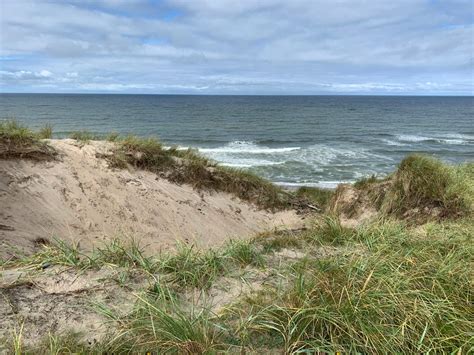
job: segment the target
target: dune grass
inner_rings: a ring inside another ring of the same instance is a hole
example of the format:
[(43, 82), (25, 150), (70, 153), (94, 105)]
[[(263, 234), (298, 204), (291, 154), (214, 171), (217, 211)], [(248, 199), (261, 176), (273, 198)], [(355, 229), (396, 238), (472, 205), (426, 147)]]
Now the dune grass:
[(246, 171), (221, 166), (214, 162), (200, 155), (195, 150), (180, 150), (175, 147), (166, 148), (155, 138), (141, 138), (134, 136), (128, 136), (118, 141), (118, 148), (109, 159), (113, 166), (123, 168), (129, 165), (134, 167), (151, 171), (175, 183), (192, 185), (194, 188), (221, 191), (231, 193), (246, 201), (254, 203), (260, 207), (268, 209), (284, 209), (290, 206), (292, 195), (266, 180)]
[[(103, 314), (119, 325), (102, 346), (112, 353), (148, 352), (190, 354), (214, 353), (224, 348), (222, 341), (224, 331), (221, 325), (215, 323), (212, 315), (207, 310), (185, 309), (178, 297), (153, 297), (148, 294), (138, 294), (137, 302), (132, 312), (125, 315), (118, 314), (112, 310), (102, 307)], [(161, 290), (167, 295), (172, 295), (171, 291), (163, 291), (167, 286), (161, 286)]]
[(283, 230), (280, 231), (264, 232), (257, 235), (253, 238), (253, 243), (260, 245), (263, 249), (263, 253), (277, 252), (285, 248), (289, 248), (296, 249), (302, 246), (302, 241), (299, 237), (299, 231)]
[(8, 120), (6, 121), (0, 121), (0, 158), (6, 159), (13, 158), (21, 158), (37, 160), (52, 159), (56, 154), (54, 150), (40, 139), (47, 138), (43, 135), (52, 134), (52, 128), (45, 126), (38, 132), (33, 131), (14, 120)]
[(37, 140), (36, 134), (25, 126), (24, 126), (13, 120), (8, 120), (4, 121), (0, 121), (0, 137), (4, 140), (9, 140), (10, 142), (20, 144), (25, 143), (29, 143)]
[(93, 252), (91, 257), (92, 265), (108, 264), (129, 269), (139, 269), (148, 273), (154, 273), (157, 269), (157, 263), (155, 259), (151, 257), (145, 256), (143, 249), (135, 239), (129, 239), (124, 241), (116, 238), (112, 240), (100, 247), (99, 247)]
[(50, 124), (46, 124), (42, 127), (41, 127), (37, 133), (38, 138), (43, 139), (51, 139), (53, 135), (53, 126)]
[(225, 272), (224, 260), (221, 254), (213, 250), (209, 251), (204, 251), (196, 249), (192, 246), (188, 246), (179, 244), (176, 253), (167, 255), (161, 258), (159, 270), (168, 275), (167, 280), (179, 288), (194, 287), (206, 289), (212, 285), (216, 278)]
[(91, 132), (84, 130), (80, 130), (82, 131), (76, 131), (72, 132), (69, 134), (69, 138), (76, 140), (84, 144), (85, 144), (92, 140), (98, 140), (102, 139), (102, 137)]
[(325, 189), (316, 187), (300, 187), (296, 192), (296, 196), (302, 198), (306, 199), (314, 204), (322, 210), (325, 210), (331, 199), (335, 191), (329, 189)]
[[(153, 283), (143, 292), (136, 292), (137, 303), (130, 313), (120, 314), (104, 306), (96, 307), (99, 312), (110, 319), (112, 333), (87, 351), (120, 353), (132, 351), (147, 351), (181, 353), (207, 353), (232, 351), (294, 353), (340, 352), (357, 353), (468, 353), (474, 349), (474, 318), (472, 285), (474, 265), (474, 225), (470, 218), (432, 222), (420, 227), (407, 224), (401, 220), (383, 219), (352, 229), (342, 227), (336, 217), (332, 216), (321, 220), (310, 229), (289, 235), (281, 232), (275, 239), (282, 238), (281, 246), (305, 252), (305, 257), (298, 259), (285, 259), (277, 265), (259, 261), (265, 254), (279, 247), (278, 243), (267, 249), (261, 245), (271, 237), (263, 236), (251, 241), (231, 242), (219, 249), (205, 251), (182, 245), (177, 251), (154, 259), (156, 266), (149, 268), (139, 252), (117, 245), (102, 249), (97, 260), (127, 268), (141, 268), (153, 271)], [(181, 296), (193, 288), (209, 289), (218, 285), (221, 277), (234, 277), (230, 271), (237, 267), (263, 268), (267, 275), (262, 288), (229, 304), (218, 314), (213, 314), (204, 307), (188, 303)], [(80, 265), (76, 252), (65, 248), (65, 265)], [(329, 248), (338, 252), (323, 254), (319, 248)]]
[(251, 241), (239, 240), (231, 240), (220, 248), (208, 250), (201, 250), (196, 248), (192, 245), (178, 244), (176, 252), (163, 255), (159, 258), (159, 271), (166, 274), (168, 282), (179, 288), (192, 288), (207, 289), (211, 287), (217, 278), (221, 277), (237, 269), (245, 267), (249, 265), (260, 267), (264, 266), (264, 258), (256, 244)]
[[(307, 352), (416, 353), (434, 352), (439, 353), (467, 353), (473, 350), (473, 340), (474, 315), (472, 307), (473, 225), (467, 222), (455, 224), (434, 224), (425, 235), (418, 235), (401, 222), (385, 221), (356, 230), (349, 235), (344, 232), (346, 242), (365, 246), (367, 254), (340, 254), (325, 258), (305, 259), (294, 264), (288, 287), (265, 290), (271, 295), (267, 298), (258, 293), (246, 303), (235, 306), (235, 314), (244, 319), (242, 332), (247, 335), (248, 347), (281, 349), (284, 353)], [(320, 238), (321, 231), (315, 230), (315, 238)], [(446, 236), (445, 228), (453, 229), (450, 234)]]
[(365, 188), (372, 185), (374, 183), (381, 181), (376, 175), (372, 174), (372, 175), (364, 177), (359, 179), (354, 183), (354, 187), (361, 189)]
[(31, 255), (23, 255), (19, 253), (9, 260), (5, 261), (2, 265), (3, 268), (22, 267), (30, 267), (34, 269), (43, 269), (55, 265), (71, 267), (82, 270), (95, 269), (99, 269), (105, 265), (121, 267), (128, 269), (137, 269), (147, 273), (152, 273), (156, 271), (157, 267), (157, 262), (156, 258), (145, 256), (143, 249), (134, 239), (126, 238), (121, 239), (117, 238), (111, 240), (94, 249), (92, 252), (87, 253), (81, 250), (77, 243), (69, 243), (63, 240), (55, 238), (51, 241), (42, 243), (39, 250), (35, 253)]
[(433, 158), (419, 155), (412, 155), (403, 160), (394, 176), (392, 188), (385, 198), (384, 207), (387, 212), (402, 215), (410, 209), (424, 209), (439, 208), (442, 216), (447, 217), (467, 215), (472, 213), (474, 209), (474, 164), (470, 163), (458, 166), (451, 166)]
[(342, 225), (338, 217), (329, 215), (327, 215), (319, 220), (315, 221), (313, 228), (303, 234), (302, 235), (306, 242), (322, 245), (326, 244), (333, 245), (341, 245), (347, 242), (347, 241), (351, 236), (354, 232), (353, 229), (345, 227)]
[(244, 267), (250, 265), (260, 267), (264, 266), (265, 262), (262, 251), (257, 248), (255, 244), (249, 241), (243, 240), (230, 240), (224, 249), (223, 255), (227, 258), (238, 264), (239, 266)]
[[(375, 208), (387, 216), (402, 218), (418, 223), (423, 223), (431, 219), (455, 218), (474, 215), (474, 163), (467, 163), (456, 165), (446, 164), (439, 160), (425, 155), (413, 154), (403, 159), (395, 172), (383, 179), (371, 177), (362, 180), (354, 184), (354, 188), (360, 193), (358, 201), (363, 201), (365, 196), (372, 203)], [(337, 189), (335, 195), (335, 199), (330, 202), (333, 207), (338, 198), (341, 191)], [(351, 206), (341, 206), (349, 211), (354, 208), (361, 208), (357, 205)]]

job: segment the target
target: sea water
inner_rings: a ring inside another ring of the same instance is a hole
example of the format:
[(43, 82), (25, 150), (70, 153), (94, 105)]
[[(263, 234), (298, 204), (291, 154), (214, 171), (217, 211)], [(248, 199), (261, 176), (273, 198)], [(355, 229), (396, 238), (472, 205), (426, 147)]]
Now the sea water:
[(56, 137), (65, 137), (74, 130), (86, 130), (99, 134), (114, 132), (147, 136), (157, 136), (167, 145), (196, 148), (203, 154), (225, 165), (250, 170), (277, 183), (289, 186), (315, 186), (332, 187), (341, 182), (351, 182), (368, 175), (384, 175), (393, 170), (403, 157), (412, 152), (428, 154), (453, 163), (474, 161), (474, 97), (318, 96), (207, 96), (161, 95), (0, 94), (1, 119), (13, 118), (35, 129), (47, 123), (52, 124)]

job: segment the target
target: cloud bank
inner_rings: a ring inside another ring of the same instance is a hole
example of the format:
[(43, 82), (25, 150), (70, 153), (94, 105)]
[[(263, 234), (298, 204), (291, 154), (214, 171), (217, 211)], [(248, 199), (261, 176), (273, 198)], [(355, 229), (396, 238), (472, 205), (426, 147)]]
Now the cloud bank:
[(241, 1), (219, 0), (97, 0), (44, 1), (40, 0), (3, 0), (0, 6), (0, 92), (91, 92), (221, 94), (395, 94), (473, 95), (474, 44), (473, 3), (469, 0), (390, 0), (367, 1), (359, 0), (245, 0)]

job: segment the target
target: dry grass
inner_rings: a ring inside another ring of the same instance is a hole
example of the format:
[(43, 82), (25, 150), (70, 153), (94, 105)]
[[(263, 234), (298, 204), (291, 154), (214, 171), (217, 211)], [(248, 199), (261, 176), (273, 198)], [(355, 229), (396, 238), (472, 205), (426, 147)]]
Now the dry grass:
[(306, 258), (296, 263), (292, 268), (288, 286), (277, 285), (263, 290), (233, 308), (233, 319), (240, 324), (243, 344), (249, 348), (294, 353), (342, 352), (353, 353), (468, 353), (473, 350), (472, 330), (474, 326), (472, 307), (473, 226), (468, 222), (430, 225), (425, 236), (418, 235), (401, 222), (379, 222), (348, 233), (337, 228), (330, 227), (330, 237), (325, 235), (327, 227), (314, 229), (314, 239), (333, 244), (339, 231), (347, 244), (362, 245), (367, 249), (367, 254), (341, 253), (324, 258)]
[[(411, 156), (405, 159), (386, 185), (380, 204), (381, 220), (352, 229), (343, 227), (336, 216), (321, 217), (309, 230), (268, 233), (249, 241), (233, 241), (216, 250), (200, 250), (182, 244), (175, 253), (147, 257), (136, 242), (125, 243), (115, 240), (86, 256), (75, 246), (60, 241), (45, 245), (40, 252), (25, 259), (5, 262), (1, 267), (30, 266), (40, 269), (53, 264), (79, 269), (94, 268), (110, 265), (127, 270), (139, 270), (153, 281), (144, 291), (134, 290), (137, 300), (134, 308), (126, 314), (117, 313), (103, 305), (96, 309), (109, 319), (112, 331), (98, 344), (86, 346), (74, 338), (49, 337), (48, 345), (33, 349), (33, 353), (47, 352), (49, 347), (57, 352), (120, 353), (140, 352), (175, 353), (217, 353), (222, 352), (281, 353), (470, 353), (474, 351), (473, 273), (474, 267), (474, 226), (472, 215), (474, 166), (470, 164), (453, 167), (427, 157)], [(118, 141), (117, 150), (110, 160), (117, 166), (131, 166), (152, 171), (175, 182), (191, 184), (196, 187), (226, 191), (266, 208), (283, 208), (293, 203), (292, 197), (265, 181), (243, 172), (223, 168), (191, 151), (164, 148), (157, 140), (130, 137)], [(243, 274), (232, 276), (236, 268), (266, 275), (259, 290), (243, 298), (232, 300), (220, 314), (213, 314), (201, 305), (188, 303), (182, 295), (188, 292), (210, 292), (224, 278), (240, 278)], [(16, 144), (37, 144), (38, 138), (23, 127), (12, 123), (2, 126), (0, 133)], [(425, 214), (437, 209), (443, 217), (422, 226), (415, 226), (402, 220), (413, 209)], [(306, 252), (299, 260), (281, 258), (277, 265), (265, 254), (284, 248)], [(12, 352), (28, 352), (23, 343), (22, 327), (14, 333), (10, 348)], [(375, 179), (369, 179), (355, 187), (361, 190), (379, 191), (372, 188), (381, 183)], [(322, 204), (326, 193), (304, 191)], [(337, 251), (330, 253), (317, 252), (325, 248)]]
[(192, 185), (195, 189), (201, 189), (221, 191), (233, 194), (246, 201), (253, 203), (262, 208), (276, 210), (290, 207), (295, 200), (293, 196), (270, 182), (246, 171), (223, 167), (191, 150), (179, 150), (175, 148), (165, 148), (156, 138), (139, 138), (135, 136), (128, 136), (118, 142), (118, 147), (113, 156), (109, 158), (113, 166), (123, 168), (129, 165), (134, 167), (151, 171), (175, 183)]
[(324, 211), (328, 205), (334, 193), (333, 190), (314, 187), (300, 187), (296, 192), (296, 196), (300, 198), (305, 199), (311, 202), (322, 210)]
[(7, 121), (0, 121), (0, 159), (12, 159), (17, 158), (39, 160), (48, 160), (53, 158), (56, 154), (54, 150), (44, 142), (40, 141), (42, 137), (46, 132), (35, 133), (26, 127), (13, 120)]
[[(261, 263), (259, 259), (279, 244), (263, 250), (261, 245), (269, 236), (259, 238), (250, 242), (233, 242), (218, 250), (201, 251), (185, 246), (175, 254), (144, 262), (141, 252), (135, 247), (125, 247), (114, 243), (96, 254), (96, 263), (106, 263), (126, 268), (144, 268), (153, 281), (145, 291), (134, 290), (138, 301), (130, 312), (122, 315), (102, 304), (95, 308), (110, 320), (111, 332), (99, 343), (89, 346), (57, 337), (49, 339), (53, 347), (63, 344), (70, 349), (80, 349), (92, 353), (165, 352), (178, 353), (206, 353), (240, 351), (255, 353), (316, 353), (320, 352), (379, 353), (468, 353), (474, 349), (473, 329), (474, 323), (472, 283), (474, 264), (474, 226), (471, 219), (430, 223), (420, 228), (394, 220), (383, 220), (354, 229), (342, 228), (335, 217), (329, 217), (311, 229), (289, 235), (280, 234), (281, 246), (306, 252), (300, 260), (284, 259), (277, 264)], [(233, 300), (217, 316), (202, 306), (187, 302), (185, 296), (187, 286), (214, 290), (222, 278), (240, 277), (244, 274), (227, 272), (237, 267), (258, 268), (267, 275), (261, 289), (243, 298)], [(65, 265), (81, 266), (82, 255), (63, 247), (60, 258), (55, 252), (53, 259)], [(26, 352), (18, 332), (12, 345)], [(320, 254), (319, 248), (328, 248), (339, 252)]]
[[(449, 165), (430, 157), (419, 155), (410, 155), (401, 162), (396, 172), (382, 180), (372, 177), (354, 184), (353, 189), (349, 189), (345, 186), (338, 187), (330, 204), (330, 210), (334, 212), (342, 212), (349, 216), (368, 208), (374, 208), (387, 216), (393, 216), (417, 223), (423, 223), (429, 220), (473, 216), (474, 210), (474, 163), (469, 163), (458, 165)], [(344, 196), (349, 192), (356, 197), (344, 202)]]
[(464, 216), (472, 214), (474, 210), (474, 163), (457, 166), (451, 166), (444, 164), (438, 160), (426, 156), (412, 155), (403, 160), (393, 178), (393, 184), (391, 189), (384, 200), (383, 207), (386, 212), (401, 216), (411, 210), (415, 209), (428, 212), (438, 208), (440, 217), (447, 217)]

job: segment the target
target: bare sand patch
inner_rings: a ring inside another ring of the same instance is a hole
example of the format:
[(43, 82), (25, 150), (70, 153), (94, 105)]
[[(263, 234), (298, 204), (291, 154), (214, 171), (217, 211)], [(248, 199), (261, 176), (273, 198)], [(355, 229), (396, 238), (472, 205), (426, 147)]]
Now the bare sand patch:
[(81, 248), (87, 250), (111, 238), (122, 237), (134, 237), (149, 252), (157, 252), (174, 246), (177, 240), (202, 247), (217, 246), (229, 238), (244, 238), (261, 231), (285, 226), (291, 228), (301, 224), (301, 220), (293, 210), (274, 213), (262, 210), (229, 194), (218, 192), (197, 191), (190, 186), (174, 184), (147, 171), (112, 169), (102, 156), (110, 151), (111, 143), (94, 141), (85, 144), (69, 139), (48, 141), (58, 154), (56, 160), (40, 161), (21, 159), (0, 160), (0, 256), (8, 256), (12, 246), (26, 252), (33, 252), (38, 240), (57, 238), (79, 243)]

